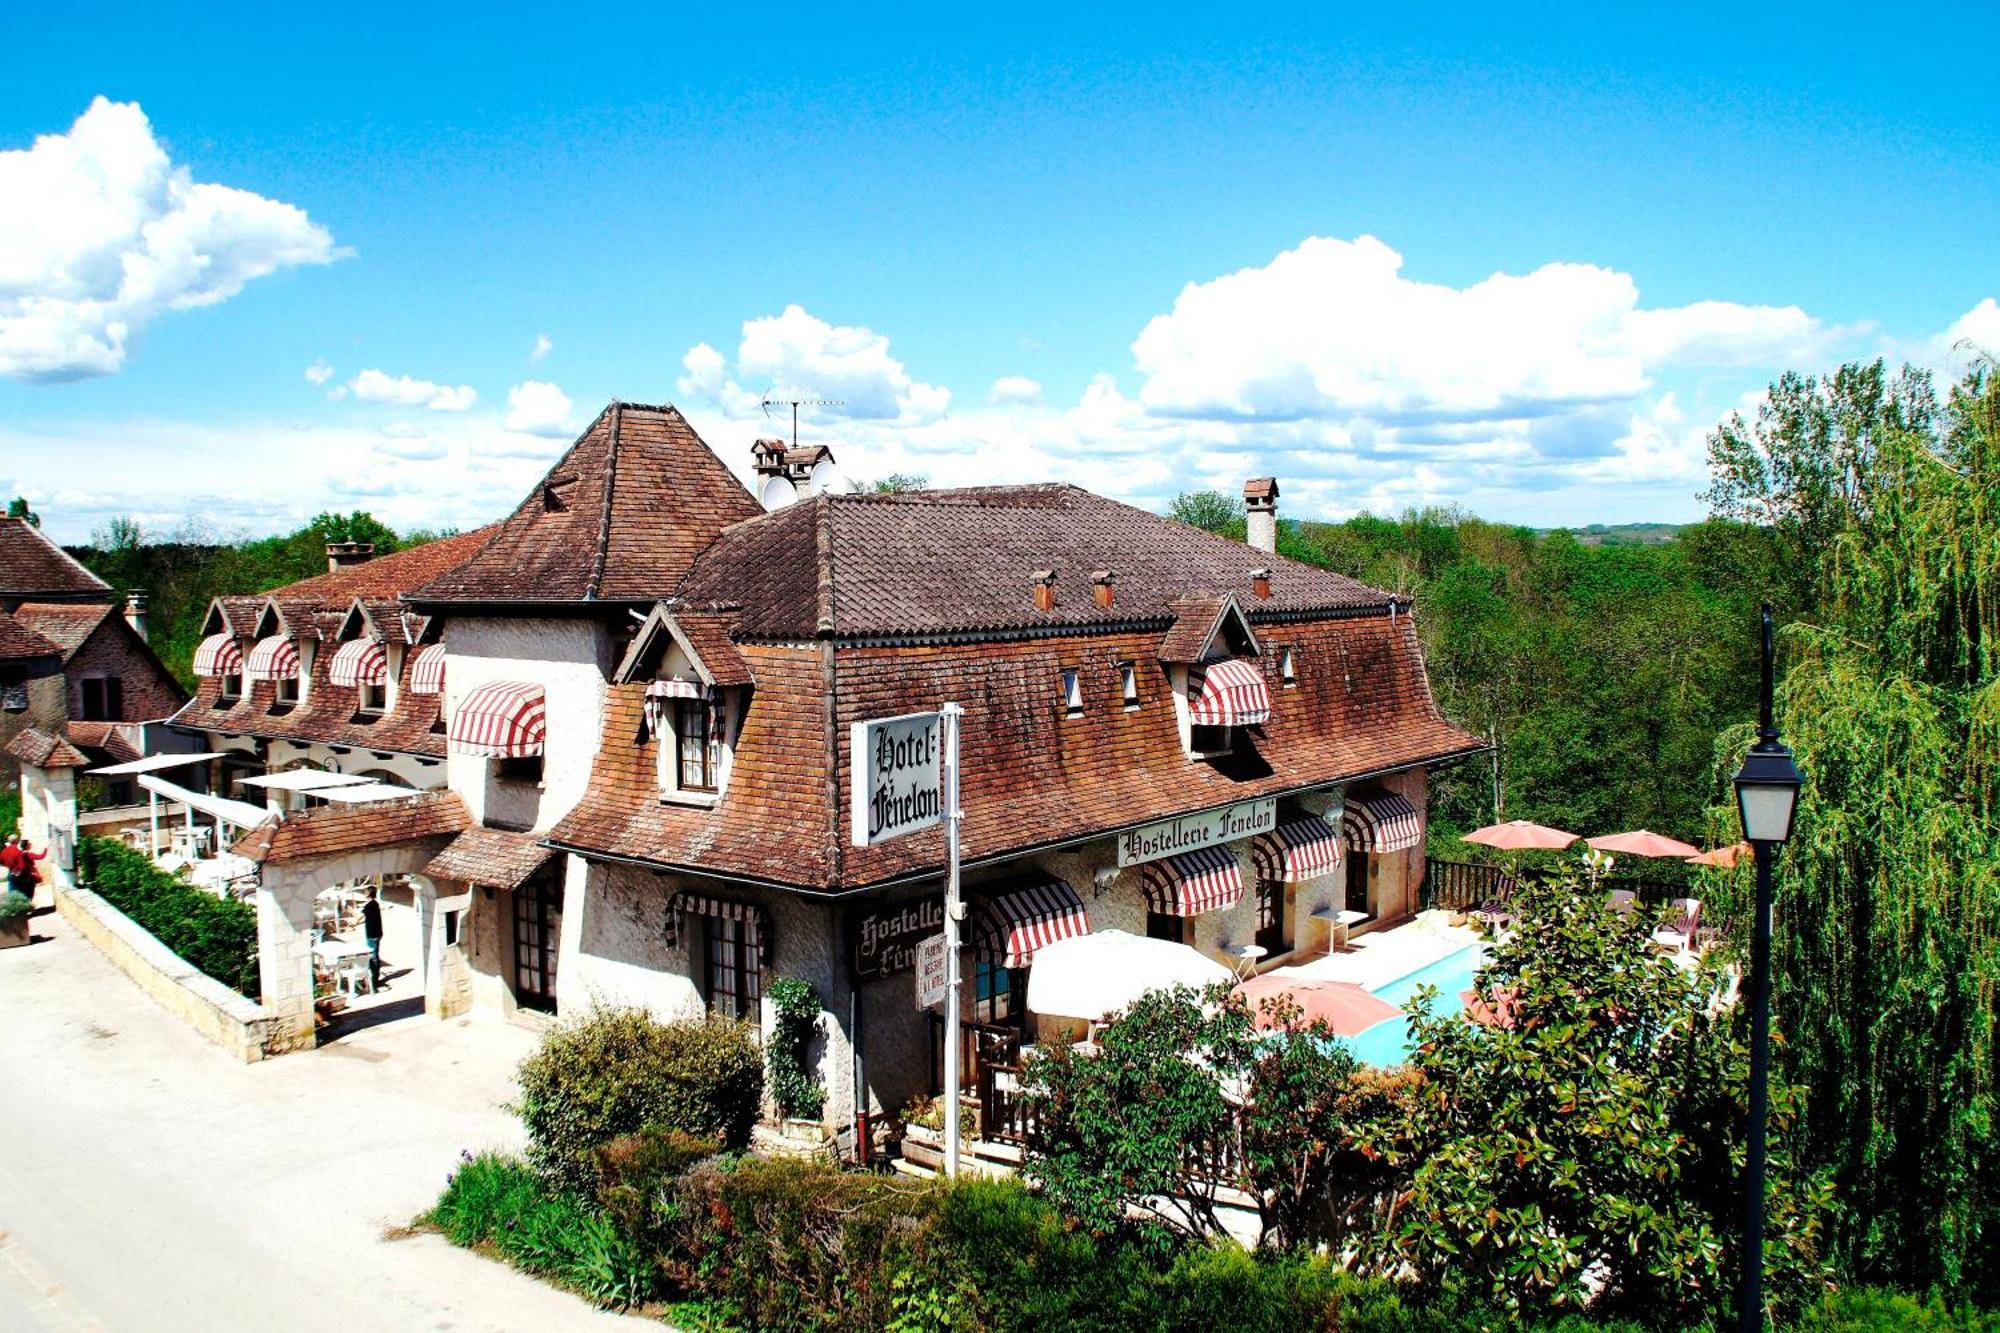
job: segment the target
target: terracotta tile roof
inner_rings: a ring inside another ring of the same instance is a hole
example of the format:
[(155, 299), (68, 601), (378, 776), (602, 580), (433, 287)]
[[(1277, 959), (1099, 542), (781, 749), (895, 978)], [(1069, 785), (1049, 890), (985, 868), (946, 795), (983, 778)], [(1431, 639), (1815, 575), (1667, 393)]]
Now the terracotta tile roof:
[(0, 518), (0, 597), (47, 600), (105, 599), (112, 594), (111, 586), (91, 572), (44, 535), (37, 527), (22, 518)]
[(231, 850), (256, 862), (281, 862), (461, 833), (471, 825), (471, 818), (461, 798), (448, 791), (434, 791), (410, 798), (359, 806), (322, 808), (257, 827), (236, 842)]
[(1200, 662), (1212, 649), (1212, 634), (1224, 612), (1233, 603), (1230, 595), (1184, 598), (1171, 605), (1176, 618), (1162, 639), (1157, 655), (1160, 661), (1184, 664)]
[[(1157, 662), (1157, 630), (949, 645), (738, 645), (758, 683), (737, 743), (730, 785), (712, 810), (661, 803), (656, 785), (655, 743), (635, 744), (644, 684), (612, 686), (596, 768), (586, 798), (549, 835), (561, 846), (829, 891), (851, 888), (943, 866), (943, 833), (915, 834), (867, 849), (847, 847), (847, 725), (856, 720), (925, 709), (954, 698), (964, 707), (965, 858), (996, 858), (1253, 797), (1308, 788), (1478, 752), (1485, 742), (1446, 723), (1431, 699), (1411, 618), (1384, 614), (1335, 616), (1265, 627), (1263, 669), (1275, 673), (1278, 649), (1293, 646), (1297, 687), (1271, 682), (1274, 715), (1239, 755), (1219, 763), (1189, 761), (1182, 752), (1167, 673)], [(1064, 666), (1081, 669), (1086, 710), (1081, 718), (1064, 717), (1057, 682)], [(1116, 663), (1139, 662), (1140, 707), (1121, 708)], [(825, 676), (831, 656), (836, 706), (829, 717)]]
[(61, 647), (40, 633), (10, 615), (0, 613), (0, 661), (27, 662), (43, 659), (51, 672), (59, 669), (63, 654)]
[(598, 600), (649, 602), (669, 595), (696, 558), (726, 526), (756, 517), (762, 509), (675, 408), (615, 403), (605, 409), (476, 555), (409, 594), (419, 605), (569, 603)]
[(424, 868), (425, 875), (512, 890), (523, 883), (558, 853), (543, 845), (537, 834), (472, 827), (461, 833)]
[(356, 597), (390, 602), (472, 558), (498, 532), (500, 524), (488, 526), (381, 556), (274, 589), (256, 599), (260, 607), (265, 597), (277, 599), (281, 603), (344, 614)]
[[(798, 639), (824, 633), (847, 639), (1167, 622), (1181, 599), (1237, 592), (1251, 620), (1290, 614), (1386, 609), (1391, 595), (1341, 575), (1248, 548), (1228, 539), (1065, 485), (1034, 485), (876, 495), (822, 495), (728, 529), (681, 584), (679, 598), (690, 605), (741, 604), (737, 638)], [(1056, 574), (1056, 606), (1046, 613), (1035, 607), (1029, 576), (1040, 569)], [(1099, 569), (1115, 574), (1115, 605), (1100, 608), (1091, 594), (1091, 577)], [(1260, 566), (1272, 569), (1271, 597), (1252, 600), (1249, 573)]]
[(327, 677), (337, 646), (330, 640), (321, 643), (314, 655), (310, 688), (304, 701), (290, 706), (277, 704), (275, 682), (249, 681), (241, 699), (231, 704), (222, 700), (220, 678), (198, 678), (195, 697), (170, 720), (175, 727), (352, 747), (356, 749), (444, 758), (447, 737), (437, 728), (442, 696), (411, 693), (408, 687), (416, 651), (405, 651), (399, 673), (395, 708), (379, 717), (359, 715), (359, 689), (333, 684)]
[(110, 603), (62, 603), (28, 602), (17, 607), (13, 613), (15, 619), (54, 643), (61, 651), (63, 659), (66, 663), (106, 618), (119, 612)]
[(66, 739), (34, 727), (27, 727), (14, 736), (6, 746), (6, 752), (23, 763), (40, 768), (81, 768), (89, 765), (90, 760)]
[(142, 757), (139, 745), (133, 734), (138, 729), (130, 723), (69, 721), (65, 727), (70, 740), (81, 749), (99, 751), (108, 757), (111, 762), (125, 762)]

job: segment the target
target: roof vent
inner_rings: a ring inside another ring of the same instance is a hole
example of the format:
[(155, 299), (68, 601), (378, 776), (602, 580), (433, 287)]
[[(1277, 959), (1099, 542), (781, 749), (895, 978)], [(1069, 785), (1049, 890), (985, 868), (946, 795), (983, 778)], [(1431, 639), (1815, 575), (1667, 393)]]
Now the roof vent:
[(1271, 586), (1272, 570), (1267, 567), (1260, 567), (1249, 572), (1254, 595), (1259, 599), (1268, 599), (1271, 595)]
[(329, 574), (367, 562), (373, 557), (375, 547), (373, 543), (351, 542), (327, 542), (326, 547)]
[(1097, 570), (1092, 573), (1093, 594), (1096, 605), (1102, 608), (1110, 608), (1115, 602), (1115, 574), (1108, 570)]
[(1038, 611), (1048, 612), (1054, 609), (1056, 601), (1055, 587), (1056, 575), (1052, 569), (1041, 569), (1031, 573), (1031, 581), (1034, 586), (1034, 603)]

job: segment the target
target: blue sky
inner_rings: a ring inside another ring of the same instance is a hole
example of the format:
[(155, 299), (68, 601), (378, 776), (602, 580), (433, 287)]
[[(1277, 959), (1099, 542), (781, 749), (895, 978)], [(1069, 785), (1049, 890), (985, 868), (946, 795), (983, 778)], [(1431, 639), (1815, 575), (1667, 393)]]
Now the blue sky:
[(1665, 20), (1596, 7), (1520, 20), (1487, 7), (1431, 10), (1010, 8), (969, 15), (670, 8), (350, 8), (283, 19), (249, 7), (184, 14), (31, 6), (0, 21), (0, 486), (28, 493), (66, 539), (122, 511), (163, 532), (193, 514), (227, 531), (270, 531), (326, 507), (370, 507), (400, 522), (476, 523), (503, 510), (605, 399), (673, 400), (740, 466), (769, 389), (845, 398), (806, 422), (854, 478), (918, 470), (943, 483), (1064, 478), (1155, 506), (1180, 489), (1275, 471), (1295, 515), (1457, 502), (1491, 517), (1546, 524), (1699, 517), (1701, 434), (1781, 370), (1880, 354), (1952, 368), (1958, 339), (2000, 345), (1991, 219), (2000, 213), (2000, 107), (1961, 12), (1682, 11)]

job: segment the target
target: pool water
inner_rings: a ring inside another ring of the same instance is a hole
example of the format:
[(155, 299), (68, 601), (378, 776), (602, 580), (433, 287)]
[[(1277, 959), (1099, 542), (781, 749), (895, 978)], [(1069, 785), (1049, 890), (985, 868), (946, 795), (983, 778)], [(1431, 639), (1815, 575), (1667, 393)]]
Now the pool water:
[[(1438, 988), (1428, 1011), (1434, 1014), (1462, 1011), (1461, 993), (1472, 988), (1483, 957), (1482, 945), (1472, 944), (1409, 974), (1373, 989), (1373, 993), (1400, 1010), (1421, 985)], [(1351, 1050), (1362, 1063), (1385, 1068), (1407, 1062), (1411, 1048), (1407, 1017), (1399, 1013), (1347, 1040)]]

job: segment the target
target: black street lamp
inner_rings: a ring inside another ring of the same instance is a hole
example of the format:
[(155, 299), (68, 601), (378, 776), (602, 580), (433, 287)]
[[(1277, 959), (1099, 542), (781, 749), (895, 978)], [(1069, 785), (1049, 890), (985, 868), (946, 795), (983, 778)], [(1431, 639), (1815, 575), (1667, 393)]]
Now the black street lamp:
[(1768, 1090), (1772, 868), (1777, 851), (1790, 838), (1803, 778), (1789, 751), (1778, 739), (1773, 712), (1773, 615), (1768, 603), (1762, 607), (1762, 697), (1759, 735), (1734, 780), (1745, 839), (1752, 844), (1756, 870), (1756, 897), (1751, 964), (1751, 1078), (1744, 1207), (1743, 1268), (1740, 1298), (1740, 1329), (1745, 1333), (1760, 1333), (1764, 1325), (1762, 1292)]

